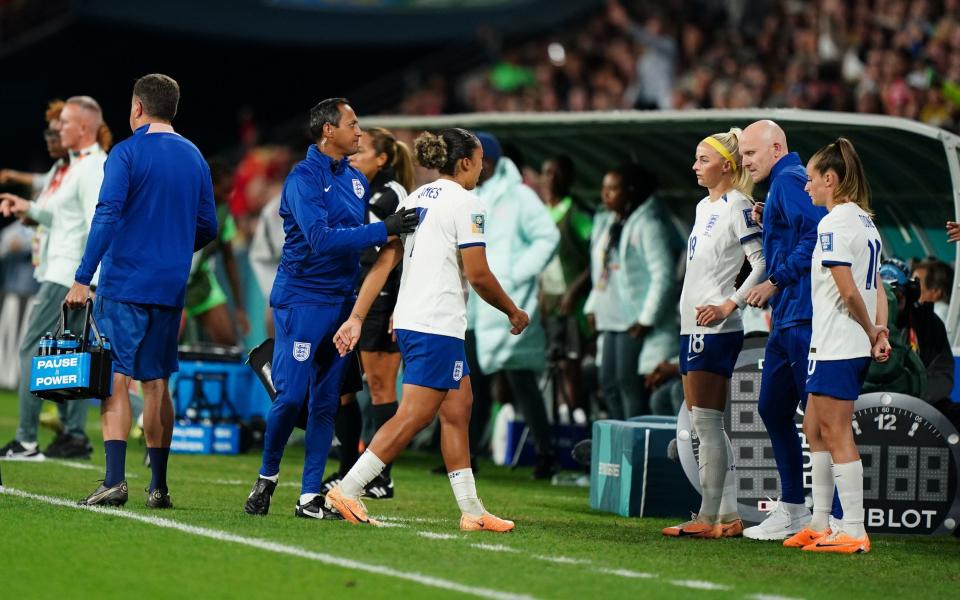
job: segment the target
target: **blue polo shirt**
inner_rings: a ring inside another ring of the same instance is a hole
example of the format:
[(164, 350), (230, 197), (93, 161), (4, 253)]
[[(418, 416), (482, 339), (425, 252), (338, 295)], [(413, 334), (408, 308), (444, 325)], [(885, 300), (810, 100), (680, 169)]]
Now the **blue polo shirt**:
[(149, 304), (182, 308), (193, 253), (214, 239), (218, 230), (209, 168), (203, 156), (193, 143), (178, 134), (170, 132), (148, 133), (149, 124), (134, 130), (133, 136), (116, 145), (109, 154), (104, 167), (105, 173), (83, 258), (75, 276), (77, 282), (89, 285), (98, 264), (101, 269), (97, 293), (110, 300), (141, 304)]
[(364, 224), (366, 207), (370, 195), (367, 179), (345, 159), (335, 161), (312, 144), (304, 160), (296, 165), (286, 179), (283, 187), (279, 212), (283, 220), (285, 239), (277, 274), (270, 297), (270, 306), (281, 307), (299, 304), (318, 304), (339, 303), (353, 297), (360, 274), (360, 257), (362, 249), (386, 243), (386, 227), (383, 222)]
[(814, 206), (810, 197), (804, 190), (807, 180), (807, 174), (798, 153), (790, 153), (783, 157), (773, 166), (770, 176), (771, 182), (763, 213), (763, 247), (768, 273), (776, 279), (780, 290), (771, 297), (773, 327), (779, 329), (801, 324), (808, 324), (812, 321), (811, 279), (810, 274), (812, 255), (817, 238), (817, 227), (820, 221), (827, 213), (826, 208)]

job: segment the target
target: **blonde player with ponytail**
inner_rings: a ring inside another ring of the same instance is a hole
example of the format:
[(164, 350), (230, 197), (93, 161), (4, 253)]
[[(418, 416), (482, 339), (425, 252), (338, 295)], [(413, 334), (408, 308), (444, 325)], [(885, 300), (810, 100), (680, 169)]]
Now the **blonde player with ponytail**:
[[(806, 389), (808, 396), (804, 414), (804, 431), (811, 450), (812, 473), (813, 517), (808, 526), (784, 542), (786, 547), (800, 547), (809, 551), (840, 553), (862, 553), (870, 551), (870, 542), (864, 527), (863, 488), (863, 468), (851, 428), (854, 402), (858, 397), (872, 357), (881, 363), (888, 359), (890, 350), (887, 327), (887, 299), (878, 275), (882, 249), (881, 240), (869, 208), (869, 189), (861, 162), (851, 142), (844, 137), (814, 153), (807, 166), (808, 182), (805, 188), (814, 205), (826, 207), (828, 214), (820, 221), (811, 269), (813, 320)], [(829, 517), (835, 484), (843, 510), (843, 523), (831, 523)]]
[[(728, 382), (743, 344), (744, 334), (740, 311), (746, 304), (746, 291), (764, 279), (766, 269), (761, 240), (761, 229), (752, 217), (752, 179), (743, 167), (739, 150), (740, 129), (734, 128), (726, 132), (708, 136), (697, 145), (693, 167), (699, 185), (708, 189), (708, 195), (697, 204), (695, 224), (688, 240), (686, 272), (680, 303), (681, 315), (680, 366), (687, 409), (699, 440), (700, 481), (703, 499), (700, 509), (691, 521), (664, 529), (663, 534), (669, 536), (707, 538), (734, 537), (742, 534), (743, 526), (738, 514), (732, 451), (723, 429), (723, 415), (727, 399)], [(752, 271), (738, 290), (734, 284), (746, 256)]]

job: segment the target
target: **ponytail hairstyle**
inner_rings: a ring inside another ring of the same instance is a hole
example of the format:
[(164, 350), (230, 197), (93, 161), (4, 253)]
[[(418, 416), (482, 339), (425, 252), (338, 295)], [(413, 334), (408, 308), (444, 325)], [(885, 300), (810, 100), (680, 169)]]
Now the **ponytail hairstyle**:
[(414, 189), (414, 173), (413, 160), (410, 149), (404, 142), (400, 141), (387, 129), (380, 127), (373, 127), (363, 131), (372, 139), (372, 145), (376, 155), (385, 154), (387, 158), (387, 163), (393, 167), (397, 181), (409, 192)]
[(454, 176), (460, 160), (471, 157), (475, 149), (480, 147), (480, 143), (474, 134), (467, 130), (460, 128), (447, 128), (441, 130), (437, 133), (423, 132), (415, 139), (414, 146), (416, 159), (419, 164), (428, 169), (436, 169), (443, 175)]
[(870, 189), (864, 172), (862, 163), (852, 143), (847, 138), (841, 137), (834, 142), (818, 150), (810, 159), (810, 164), (821, 176), (832, 169), (840, 180), (833, 197), (835, 203), (853, 202), (869, 215), (873, 216), (870, 206)]
[[(733, 127), (727, 132), (714, 134), (705, 139), (704, 143), (714, 148), (726, 162), (730, 163), (732, 171), (732, 182), (735, 189), (750, 198), (753, 190), (754, 183), (748, 171), (742, 167), (742, 158), (739, 151), (739, 143), (742, 133), (741, 128)], [(716, 144), (723, 148), (726, 154), (719, 149)]]

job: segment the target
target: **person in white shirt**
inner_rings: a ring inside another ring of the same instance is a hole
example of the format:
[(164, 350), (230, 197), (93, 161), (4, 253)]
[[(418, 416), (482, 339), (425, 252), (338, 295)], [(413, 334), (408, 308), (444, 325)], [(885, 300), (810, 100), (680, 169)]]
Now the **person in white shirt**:
[[(858, 397), (872, 357), (881, 362), (888, 359), (891, 348), (888, 340), (886, 295), (879, 276), (882, 248), (880, 236), (869, 211), (869, 189), (859, 157), (850, 141), (841, 137), (813, 155), (807, 166), (808, 182), (805, 188), (815, 205), (825, 207), (829, 212), (819, 223), (811, 270), (813, 319), (806, 388), (808, 397), (804, 411), (804, 432), (810, 447), (812, 463), (813, 518), (808, 526), (784, 542), (784, 546), (819, 552), (856, 553), (870, 552), (870, 543), (864, 527), (863, 488), (863, 467), (853, 435), (852, 422), (854, 402)], [(829, 522), (835, 483), (843, 510), (843, 523)]]
[[(690, 421), (699, 439), (699, 471), (702, 494), (701, 508), (692, 521), (663, 529), (663, 535), (705, 538), (735, 537), (742, 534), (743, 524), (738, 514), (732, 451), (722, 426), (728, 393), (728, 383), (743, 345), (744, 335), (741, 311), (746, 305), (746, 292), (766, 277), (760, 227), (752, 217), (752, 178), (742, 166), (739, 151), (740, 128), (708, 136), (697, 145), (693, 167), (699, 185), (707, 188), (709, 194), (697, 204), (695, 222), (688, 240), (686, 268), (680, 303), (681, 330), (679, 365)], [(746, 256), (752, 270), (739, 289), (734, 286)]]
[(508, 316), (514, 335), (519, 335), (529, 324), (529, 316), (509, 298), (487, 264), (484, 236), (487, 217), (484, 205), (469, 190), (475, 189), (482, 167), (483, 148), (475, 135), (461, 128), (442, 129), (438, 134), (422, 133), (415, 141), (415, 159), (426, 168), (439, 170), (440, 178), (413, 191), (400, 205), (399, 210), (415, 207), (419, 217), (419, 227), (402, 242), (394, 238), (381, 249), (379, 257), (365, 279), (350, 319), (333, 336), (341, 356), (354, 349), (359, 339), (362, 322), (394, 267), (403, 258), (403, 270), (393, 323), (404, 364), (403, 399), (395, 416), (383, 424), (362, 456), (326, 498), (326, 507), (337, 510), (349, 523), (373, 523), (359, 498), (366, 485), (380, 474), (408, 444), (412, 437), (438, 415), (441, 422), (441, 448), (451, 485), (461, 512), (460, 529), (505, 532), (514, 529), (514, 522), (489, 514), (478, 498), (471, 467), (468, 435), (472, 396), (464, 339), (467, 323), (465, 285), (467, 280), (482, 299)]
[[(46, 230), (46, 237), (40, 240), (35, 277), (41, 284), (20, 346), (21, 378), (18, 392), (20, 397), (20, 425), (15, 439), (3, 449), (6, 456), (30, 460), (43, 460), (44, 454), (37, 451), (37, 425), (42, 402), (29, 392), (30, 369), (40, 338), (47, 332), (54, 332), (59, 322), (63, 303), (82, 257), (104, 174), (106, 151), (100, 142), (108, 146), (111, 136), (103, 121), (101, 109), (95, 100), (87, 96), (76, 96), (67, 100), (60, 114), (58, 130), (62, 146), (69, 151), (69, 167), (63, 172), (55, 172), (35, 203), (11, 194), (0, 194), (0, 211), (5, 216), (15, 216), (36, 222)], [(65, 454), (59, 452), (53, 453), (65, 457), (88, 457), (92, 449), (84, 432), (87, 401), (77, 400), (70, 402), (66, 410), (63, 446), (73, 448)], [(67, 326), (77, 332), (82, 319), (78, 310), (70, 315)]]

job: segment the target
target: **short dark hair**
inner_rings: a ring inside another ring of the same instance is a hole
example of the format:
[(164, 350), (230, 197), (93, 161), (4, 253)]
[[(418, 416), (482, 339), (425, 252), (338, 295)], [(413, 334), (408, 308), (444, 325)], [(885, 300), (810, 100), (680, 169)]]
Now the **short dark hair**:
[(176, 115), (180, 94), (179, 84), (172, 78), (166, 75), (155, 73), (146, 75), (138, 79), (134, 86), (133, 93), (142, 103), (144, 112), (151, 117), (171, 122)]
[(309, 132), (313, 140), (317, 140), (321, 138), (323, 134), (323, 126), (328, 123), (336, 127), (339, 126), (341, 117), (339, 107), (350, 103), (346, 98), (338, 97), (336, 98), (329, 98), (321, 101), (310, 110)]
[(954, 275), (953, 270), (950, 265), (934, 257), (929, 257), (915, 266), (913, 270), (922, 269), (926, 271), (924, 278), (924, 286), (929, 289), (934, 290), (940, 290), (943, 294), (944, 301), (949, 301), (951, 296)]

